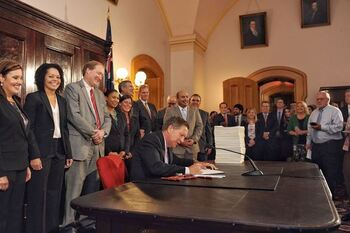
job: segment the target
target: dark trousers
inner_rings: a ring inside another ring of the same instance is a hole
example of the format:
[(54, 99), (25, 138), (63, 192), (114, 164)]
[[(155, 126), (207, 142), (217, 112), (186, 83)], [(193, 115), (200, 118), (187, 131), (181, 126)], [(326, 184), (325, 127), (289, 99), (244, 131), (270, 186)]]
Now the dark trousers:
[(41, 159), (43, 168), (39, 171), (32, 171), (32, 177), (27, 186), (27, 210), (26, 233), (49, 233), (58, 232), (59, 220), (59, 214), (64, 171), (65, 159), (55, 157), (53, 158), (47, 158)]
[(339, 166), (340, 158), (343, 154), (341, 149), (342, 145), (342, 140), (331, 140), (324, 143), (317, 144), (313, 142), (312, 149), (312, 162), (316, 163), (322, 171), (326, 179), (328, 185), (334, 198), (334, 192), (336, 187), (336, 183), (339, 172)]
[(7, 172), (7, 177), (9, 181), (9, 188), (5, 191), (0, 191), (0, 233), (18, 233), (22, 232), (23, 218), (23, 204), (25, 189), (25, 185), (26, 169), (21, 171), (11, 171)]
[(277, 141), (275, 138), (269, 138), (268, 140), (262, 139), (261, 151), (263, 158), (264, 161), (279, 161), (280, 159), (278, 155), (279, 144), (278, 146)]
[(343, 168), (344, 182), (348, 196), (348, 199), (350, 199), (350, 153), (349, 151), (344, 153), (343, 162)]
[(246, 155), (247, 155), (253, 160), (258, 161), (262, 161), (264, 160), (264, 156), (262, 152), (262, 147), (264, 142), (259, 140), (260, 141), (256, 140), (254, 146), (250, 147), (246, 145)]

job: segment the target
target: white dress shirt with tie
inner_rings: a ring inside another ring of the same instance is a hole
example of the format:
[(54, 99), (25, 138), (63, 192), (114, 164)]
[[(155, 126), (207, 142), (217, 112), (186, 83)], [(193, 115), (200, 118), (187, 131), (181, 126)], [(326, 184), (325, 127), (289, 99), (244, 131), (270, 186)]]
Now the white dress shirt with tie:
[[(308, 129), (307, 144), (311, 144), (311, 142), (316, 143), (323, 143), (332, 140), (338, 140), (342, 139), (342, 134), (341, 132), (343, 128), (343, 119), (341, 111), (337, 108), (330, 105), (328, 105), (321, 110), (317, 108), (311, 114), (309, 118), (308, 125)], [(321, 129), (317, 130), (313, 129), (310, 124), (312, 122), (316, 122), (321, 125)]]

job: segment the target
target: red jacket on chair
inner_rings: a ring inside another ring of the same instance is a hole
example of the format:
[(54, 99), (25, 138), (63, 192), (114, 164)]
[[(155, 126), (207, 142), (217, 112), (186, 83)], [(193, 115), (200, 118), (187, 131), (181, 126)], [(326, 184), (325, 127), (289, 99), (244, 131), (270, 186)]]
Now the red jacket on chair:
[(118, 156), (109, 154), (108, 156), (102, 157), (97, 160), (97, 167), (104, 189), (119, 186), (125, 183), (125, 179), (127, 171), (126, 168), (124, 161)]

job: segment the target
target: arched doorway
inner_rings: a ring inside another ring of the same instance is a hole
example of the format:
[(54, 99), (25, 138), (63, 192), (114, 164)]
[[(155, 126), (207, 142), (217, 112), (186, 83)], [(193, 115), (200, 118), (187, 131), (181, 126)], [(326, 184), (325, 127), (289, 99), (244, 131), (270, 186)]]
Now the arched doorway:
[[(135, 74), (139, 71), (144, 71), (148, 75), (145, 83), (149, 85), (150, 91), (150, 97), (149, 102), (153, 103), (158, 109), (163, 107), (164, 87), (164, 73), (163, 71), (155, 59), (150, 56), (145, 54), (141, 54), (133, 58), (131, 64), (131, 70), (130, 74), (131, 80), (134, 84)], [(135, 96), (138, 96), (138, 90), (136, 90)]]
[(242, 77), (237, 77), (226, 80), (223, 82), (224, 100), (226, 102), (231, 106), (237, 103), (241, 103), (247, 108), (253, 107), (259, 109), (259, 103), (263, 100), (273, 103), (275, 98), (286, 96), (286, 102), (305, 100), (307, 96), (307, 77), (305, 73), (294, 68), (282, 66), (273, 66), (271, 67), (267, 67), (254, 72), (247, 77), (242, 79)]
[(254, 73), (250, 74), (247, 78), (257, 82), (259, 86), (265, 83), (276, 81), (285, 82), (289, 82), (294, 84), (294, 101), (304, 101), (307, 96), (307, 77), (305, 73), (301, 71), (291, 67), (281, 66), (273, 66), (271, 67), (267, 67), (254, 72)]

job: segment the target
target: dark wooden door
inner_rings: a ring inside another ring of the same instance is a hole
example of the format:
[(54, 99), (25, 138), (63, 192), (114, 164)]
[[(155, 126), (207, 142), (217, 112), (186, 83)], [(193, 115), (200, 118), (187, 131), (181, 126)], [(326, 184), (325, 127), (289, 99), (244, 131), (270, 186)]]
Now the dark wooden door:
[(245, 78), (230, 78), (232, 79), (224, 80), (223, 85), (224, 101), (232, 108), (235, 104), (239, 103), (243, 105), (245, 109), (250, 108), (255, 108), (258, 112), (259, 108), (259, 95), (258, 86), (256, 82), (252, 80)]

